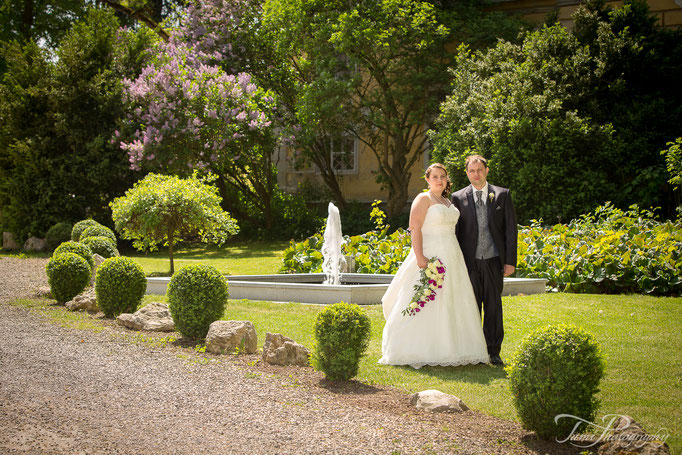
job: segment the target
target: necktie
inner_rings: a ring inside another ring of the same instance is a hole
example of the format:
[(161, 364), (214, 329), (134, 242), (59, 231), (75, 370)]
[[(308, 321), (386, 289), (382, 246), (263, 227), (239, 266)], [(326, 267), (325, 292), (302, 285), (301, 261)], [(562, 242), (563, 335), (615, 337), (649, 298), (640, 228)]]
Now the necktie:
[(477, 190), (476, 193), (477, 198), (476, 202), (476, 206), (478, 207), (482, 207), (484, 204), (483, 200), (482, 199), (482, 190)]

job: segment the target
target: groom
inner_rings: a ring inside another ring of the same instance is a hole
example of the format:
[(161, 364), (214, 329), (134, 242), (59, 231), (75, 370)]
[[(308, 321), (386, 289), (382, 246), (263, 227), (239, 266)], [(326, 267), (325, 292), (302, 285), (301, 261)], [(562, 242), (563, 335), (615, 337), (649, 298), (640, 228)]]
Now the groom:
[(517, 257), (517, 226), (514, 206), (508, 189), (491, 185), (486, 181), (489, 170), (486, 159), (479, 155), (473, 155), (466, 158), (465, 170), (471, 185), (452, 194), (452, 201), (461, 213), (455, 232), (461, 247), (480, 312), (483, 311), (483, 330), (491, 363), (495, 365), (503, 365), (500, 353), (504, 333), (501, 295), (503, 287), (503, 277), (511, 275), (515, 269)]

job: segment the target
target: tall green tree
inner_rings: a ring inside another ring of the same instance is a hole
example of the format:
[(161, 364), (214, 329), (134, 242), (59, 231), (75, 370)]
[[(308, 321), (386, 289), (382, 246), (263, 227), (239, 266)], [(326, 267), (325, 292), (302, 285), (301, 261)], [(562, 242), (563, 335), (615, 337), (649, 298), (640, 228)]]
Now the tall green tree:
[(10, 46), (5, 53), (9, 66), (0, 85), (0, 207), (3, 225), (22, 239), (29, 235), (43, 235), (52, 224), (61, 221), (74, 221), (93, 216), (105, 223), (110, 217), (108, 202), (129, 187), (136, 178), (129, 168), (128, 157), (112, 139), (117, 122), (124, 113), (121, 79), (132, 76), (140, 71), (151, 37), (150, 32), (119, 31), (118, 23), (112, 12), (94, 9), (63, 38), (54, 58), (32, 41), (22, 47), (17, 44)]
[(55, 1), (39, 0), (0, 0), (0, 41), (4, 42), (17, 41), (23, 44), (33, 41), (42, 43), (45, 47), (53, 49), (57, 47), (61, 39), (69, 30), (74, 22), (83, 18), (87, 9), (87, 2), (80, 0), (59, 0)]
[(263, 9), (263, 23), (273, 38), (278, 40), (278, 50), (286, 57), (290, 73), (296, 78), (295, 117), (302, 127), (303, 153), (319, 167), (338, 201), (340, 193), (334, 183), (334, 170), (330, 161), (330, 146), (340, 134), (347, 133), (364, 143), (377, 159), (377, 179), (388, 192), (388, 214), (399, 214), (408, 198), (407, 189), (412, 165), (422, 156), (426, 142), (424, 127), (435, 113), (442, 91), (447, 84), (445, 44), (449, 29), (438, 22), (433, 5), (424, 2), (409, 0), (364, 1), (356, 2), (305, 0), (267, 0)]
[(446, 69), (450, 58), (448, 42), (467, 39), (481, 47), (501, 34), (510, 38), (518, 29), (518, 22), (498, 13), (484, 13), (482, 5), (475, 1), (462, 2), (445, 8), (426, 2), (410, 0), (365, 1), (359, 2), (306, 0), (264, 0), (260, 9), (257, 2), (249, 2), (252, 20), (242, 21), (238, 30), (240, 44), (235, 51), (239, 64), (248, 69), (260, 85), (276, 92), (285, 118), (295, 137), (295, 164), (301, 166), (315, 165), (339, 206), (346, 207), (331, 153), (340, 138), (349, 136), (363, 142), (377, 159), (377, 179), (389, 194), (389, 213), (399, 213), (405, 204), (411, 168), (428, 148), (424, 128), (436, 115), (438, 102), (443, 99), (449, 78)]
[(656, 28), (644, 1), (626, 1), (620, 10), (608, 10), (601, 2), (587, 3), (574, 14), (575, 26), (570, 32), (556, 23), (526, 34), (521, 43), (500, 42), (494, 49), (476, 52), (463, 50), (454, 65), (452, 93), (443, 104), (432, 134), (435, 158), (446, 162), (458, 184), (466, 184), (463, 168), (465, 156), (473, 152), (486, 156), (491, 162), (491, 180), (514, 189), (517, 209), (521, 220), (542, 219), (551, 223), (576, 217), (609, 200), (622, 207), (635, 203), (647, 206), (665, 206), (667, 200), (665, 164), (659, 152), (667, 142), (678, 136), (676, 125), (682, 124), (682, 93), (674, 86), (682, 75), (682, 59), (676, 58), (682, 50), (682, 33)]

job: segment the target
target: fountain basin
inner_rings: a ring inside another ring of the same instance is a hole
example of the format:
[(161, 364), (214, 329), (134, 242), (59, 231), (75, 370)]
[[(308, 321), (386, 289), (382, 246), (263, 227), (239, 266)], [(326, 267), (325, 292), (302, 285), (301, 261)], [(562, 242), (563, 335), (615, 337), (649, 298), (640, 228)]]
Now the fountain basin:
[[(326, 285), (322, 284), (326, 277), (324, 273), (306, 273), (302, 274), (244, 275), (231, 275), (226, 277), (229, 285), (229, 298), (234, 299), (242, 299), (323, 304), (343, 302), (361, 305), (379, 304), (394, 275), (390, 274), (367, 274), (345, 273), (340, 276), (341, 285)], [(533, 294), (544, 293), (547, 280), (536, 278), (504, 278), (503, 295)], [(149, 277), (147, 281), (147, 294), (164, 295), (170, 279), (169, 277)]]

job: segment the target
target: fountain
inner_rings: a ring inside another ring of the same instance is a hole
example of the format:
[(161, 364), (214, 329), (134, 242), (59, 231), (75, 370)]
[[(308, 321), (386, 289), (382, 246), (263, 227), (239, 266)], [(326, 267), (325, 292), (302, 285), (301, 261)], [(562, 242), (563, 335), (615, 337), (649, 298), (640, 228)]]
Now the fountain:
[[(347, 262), (341, 251), (343, 241), (339, 210), (331, 201), (328, 207), (328, 215), (322, 248), (324, 273), (312, 273), (265, 275), (227, 275), (230, 299), (241, 299), (326, 304), (341, 302), (360, 304), (379, 304), (393, 277), (391, 274), (371, 274), (343, 273)], [(505, 278), (503, 295), (510, 295), (544, 293), (546, 280), (542, 279), (516, 278)], [(170, 277), (149, 277), (147, 281), (147, 294), (165, 294)]]
[(341, 227), (340, 214), (338, 208), (330, 201), (328, 208), (328, 216), (324, 236), (324, 241), (321, 250), (324, 259), (322, 268), (326, 278), (323, 283), (327, 285), (339, 285), (342, 265), (346, 264), (346, 260), (342, 253), (343, 240)]

